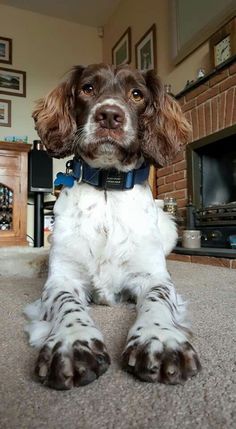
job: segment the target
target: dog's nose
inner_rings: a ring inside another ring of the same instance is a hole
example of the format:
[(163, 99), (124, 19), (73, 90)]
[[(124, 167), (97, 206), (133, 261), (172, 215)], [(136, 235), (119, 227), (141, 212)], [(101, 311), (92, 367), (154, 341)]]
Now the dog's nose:
[(97, 109), (95, 115), (95, 122), (99, 123), (102, 128), (111, 129), (116, 129), (122, 126), (124, 122), (125, 117), (124, 113), (120, 107), (119, 106), (107, 105), (103, 105)]

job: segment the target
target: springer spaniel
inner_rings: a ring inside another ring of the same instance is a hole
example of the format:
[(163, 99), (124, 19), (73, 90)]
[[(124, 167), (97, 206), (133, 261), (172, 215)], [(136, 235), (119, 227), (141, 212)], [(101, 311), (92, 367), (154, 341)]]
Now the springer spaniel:
[(188, 140), (189, 126), (176, 101), (164, 92), (162, 84), (153, 71), (141, 73), (124, 66), (115, 69), (107, 65), (99, 64), (86, 67), (76, 66), (65, 81), (39, 102), (33, 114), (36, 124), (36, 128), (50, 155), (59, 158), (74, 154), (73, 186), (64, 188), (55, 205), (55, 226), (49, 264), (49, 274), (40, 299), (26, 307), (26, 314), (31, 321), (27, 327), (31, 345), (40, 349), (35, 371), (41, 382), (55, 389), (68, 389), (90, 383), (105, 372), (109, 367), (110, 359), (101, 334), (88, 312), (89, 301), (101, 304), (114, 305), (122, 299), (132, 298), (136, 302), (137, 318), (129, 332), (122, 358), (123, 368), (142, 380), (153, 382), (158, 381), (173, 384), (181, 382), (196, 374), (200, 369), (200, 363), (196, 352), (188, 340), (190, 333), (185, 318), (185, 305), (176, 292), (166, 266), (165, 256), (175, 245), (177, 235), (174, 221), (155, 204), (147, 181), (148, 165), (162, 166), (169, 162), (178, 151), (180, 143)]

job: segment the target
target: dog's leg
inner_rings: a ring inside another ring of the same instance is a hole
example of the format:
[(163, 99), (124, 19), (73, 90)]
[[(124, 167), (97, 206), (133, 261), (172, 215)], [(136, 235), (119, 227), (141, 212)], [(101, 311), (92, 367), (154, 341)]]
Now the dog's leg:
[(122, 357), (123, 361), (123, 366), (125, 369), (144, 381), (154, 382), (158, 381), (171, 384), (181, 383), (198, 372), (201, 367), (197, 354), (189, 341), (190, 332), (184, 322), (184, 304), (180, 297), (176, 293), (171, 280), (167, 278), (161, 281), (147, 285), (142, 290), (137, 302), (137, 318), (128, 335), (127, 344)]
[(30, 344), (40, 349), (35, 369), (36, 374), (41, 382), (55, 389), (70, 389), (73, 385), (78, 386), (88, 384), (104, 373), (107, 369), (110, 363), (110, 359), (103, 341), (102, 335), (95, 326), (93, 321), (88, 313), (87, 304), (86, 288), (84, 284), (78, 280), (64, 277), (58, 277), (54, 275), (48, 279), (45, 285), (41, 300), (26, 307), (25, 313), (31, 321), (27, 328), (30, 338)]

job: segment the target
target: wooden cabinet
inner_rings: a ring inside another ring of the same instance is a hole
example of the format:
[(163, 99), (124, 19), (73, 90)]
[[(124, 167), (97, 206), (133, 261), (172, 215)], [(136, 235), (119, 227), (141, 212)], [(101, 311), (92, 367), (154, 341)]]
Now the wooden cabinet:
[(4, 142), (0, 142), (0, 246), (21, 245), (28, 245), (26, 238), (27, 214), (27, 192), (28, 170), (28, 153), (31, 148), (30, 145), (22, 143)]

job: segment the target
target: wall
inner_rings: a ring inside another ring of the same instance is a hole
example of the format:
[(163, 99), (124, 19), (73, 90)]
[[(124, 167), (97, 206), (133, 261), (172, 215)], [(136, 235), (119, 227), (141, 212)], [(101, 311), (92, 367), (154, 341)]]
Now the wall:
[[(0, 4), (0, 36), (13, 38), (13, 65), (8, 65), (0, 64), (2, 67), (26, 71), (27, 87), (27, 94), (26, 98), (10, 96), (0, 94), (0, 98), (8, 99), (12, 99), (12, 128), (0, 127), (0, 140), (3, 140), (4, 136), (11, 135), (27, 135), (30, 142), (37, 137), (31, 115), (35, 100), (41, 97), (54, 87), (55, 87), (66, 71), (76, 64), (86, 64), (94, 62), (100, 62), (102, 57), (102, 51), (101, 40), (97, 35), (97, 29), (34, 13), (27, 11), (6, 6)], [(32, 235), (33, 226), (32, 219), (32, 206), (29, 210), (28, 234)], [(54, 160), (54, 175), (56, 170), (64, 169), (64, 161)]]
[(205, 43), (181, 63), (175, 67), (172, 65), (170, 57), (170, 48), (171, 30), (170, 15), (168, 7), (168, 0), (122, 0), (117, 9), (105, 26), (104, 31), (103, 56), (104, 61), (111, 63), (111, 54), (112, 48), (116, 42), (126, 29), (131, 25), (132, 35), (132, 64), (135, 65), (135, 52), (134, 48), (135, 44), (155, 21), (157, 28), (157, 51), (158, 73), (165, 83), (171, 83), (173, 92), (176, 93), (183, 89), (187, 80), (195, 79), (197, 68), (207, 65), (208, 49), (208, 43)]
[(42, 15), (2, 5), (0, 5), (0, 35), (13, 38), (13, 65), (2, 65), (3, 67), (27, 71), (27, 98), (9, 96), (0, 94), (0, 98), (12, 99), (12, 128), (0, 127), (0, 139), (7, 135), (17, 134), (20, 135), (28, 135), (30, 142), (37, 137), (31, 117), (31, 113), (34, 105), (34, 101), (45, 94), (55, 86), (63, 76), (66, 71), (70, 69), (73, 65), (81, 63), (85, 64), (101, 60), (102, 52), (101, 41), (98, 37), (96, 28), (89, 27)]

